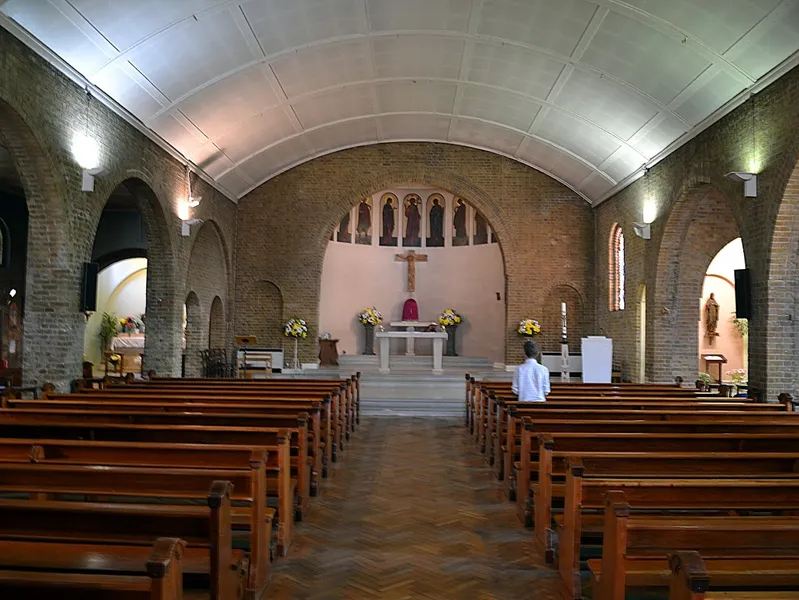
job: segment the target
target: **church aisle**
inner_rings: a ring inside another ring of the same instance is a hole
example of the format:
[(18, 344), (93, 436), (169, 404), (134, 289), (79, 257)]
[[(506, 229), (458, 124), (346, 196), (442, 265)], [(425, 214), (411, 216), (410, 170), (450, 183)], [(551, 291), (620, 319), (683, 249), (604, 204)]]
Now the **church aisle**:
[(532, 534), (520, 526), (512, 506), (501, 498), (499, 487), (481, 456), (475, 453), (460, 419), (373, 418), (365, 420), (330, 480), (323, 485), (323, 496), (314, 499), (310, 516), (299, 527), (289, 556), (273, 563), (272, 578), (265, 597), (270, 600), (399, 599), (424, 598), (428, 599), (499, 600), (531, 597), (540, 600), (556, 599), (554, 572), (543, 564), (532, 547)]

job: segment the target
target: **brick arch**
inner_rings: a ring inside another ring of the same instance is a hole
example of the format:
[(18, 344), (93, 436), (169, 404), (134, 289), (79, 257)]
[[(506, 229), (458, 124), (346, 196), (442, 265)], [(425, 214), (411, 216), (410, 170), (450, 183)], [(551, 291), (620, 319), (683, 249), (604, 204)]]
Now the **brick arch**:
[[(259, 346), (281, 347), (285, 341), (281, 331), (285, 321), (283, 292), (275, 282), (269, 280), (253, 281), (245, 287), (241, 296), (242, 308), (237, 312), (235, 326), (236, 335), (253, 335), (257, 337)], [(312, 331), (308, 338), (314, 336)]]
[(108, 192), (99, 196), (103, 200), (93, 206), (93, 219), (95, 236), (102, 212), (110, 197), (121, 185), (134, 197), (146, 231), (148, 244), (147, 255), (148, 263), (146, 301), (147, 328), (145, 334), (145, 346), (143, 372), (153, 369), (160, 373), (175, 373), (179, 362), (180, 349), (178, 336), (167, 334), (179, 330), (180, 316), (180, 304), (174, 284), (176, 268), (176, 256), (170, 224), (171, 220), (166, 213), (162, 202), (152, 186), (147, 175), (137, 171), (128, 171), (111, 181), (103, 188)]
[[(727, 244), (740, 236), (735, 216), (727, 200), (717, 187), (708, 183), (696, 183), (683, 190), (667, 217), (657, 254), (657, 267), (652, 307), (648, 306), (648, 319), (652, 326), (651, 338), (653, 350), (652, 379), (657, 382), (669, 382), (682, 375), (685, 381), (695, 381), (699, 368), (697, 355), (698, 341), (698, 327), (702, 286), (708, 266), (717, 253)], [(723, 311), (731, 310), (735, 307), (722, 307)]]
[(40, 384), (46, 381), (55, 384), (58, 389), (67, 389), (72, 378), (79, 376), (83, 319), (78, 312), (77, 300), (81, 269), (80, 265), (70, 253), (70, 236), (64, 175), (40, 138), (36, 129), (25, 120), (23, 111), (16, 110), (10, 100), (0, 96), (0, 138), (8, 151), (22, 185), (28, 212), (28, 244), (26, 254), (25, 290), (22, 295), (21, 342), (23, 376), (26, 384)]
[(540, 321), (542, 326), (542, 331), (539, 337), (542, 351), (551, 352), (559, 352), (561, 341), (561, 302), (567, 302), (567, 332), (570, 349), (579, 349), (580, 340), (588, 333), (588, 319), (586, 313), (586, 305), (584, 295), (575, 283), (559, 282), (548, 288), (543, 305)]

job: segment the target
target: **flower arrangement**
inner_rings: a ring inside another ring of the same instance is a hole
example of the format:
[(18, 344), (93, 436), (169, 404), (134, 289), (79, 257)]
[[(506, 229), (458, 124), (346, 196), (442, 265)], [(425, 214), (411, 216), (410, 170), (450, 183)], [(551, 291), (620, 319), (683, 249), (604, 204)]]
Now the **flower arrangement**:
[(462, 318), (454, 309), (448, 308), (438, 317), (439, 324), (445, 326), (456, 326), (462, 323)]
[(136, 317), (130, 316), (119, 319), (120, 326), (120, 330), (124, 333), (129, 333), (139, 328), (141, 324)]
[(517, 331), (520, 335), (527, 337), (534, 337), (541, 332), (541, 328), (539, 322), (533, 319), (525, 319), (520, 321)]
[(307, 338), (308, 332), (308, 328), (305, 320), (295, 317), (290, 319), (284, 326), (284, 335), (287, 337), (292, 337), (296, 339), (300, 338), (304, 339)]
[(370, 307), (372, 308), (367, 308), (358, 314), (357, 317), (363, 325), (370, 325), (375, 326), (381, 323), (383, 319), (382, 314), (374, 307)]
[(115, 354), (109, 354), (109, 362), (115, 366), (119, 364), (122, 358), (120, 354), (113, 353)]
[(739, 385), (743, 383), (747, 380), (747, 370), (742, 368), (737, 369), (733, 369), (726, 372), (727, 376), (732, 380), (735, 385)]

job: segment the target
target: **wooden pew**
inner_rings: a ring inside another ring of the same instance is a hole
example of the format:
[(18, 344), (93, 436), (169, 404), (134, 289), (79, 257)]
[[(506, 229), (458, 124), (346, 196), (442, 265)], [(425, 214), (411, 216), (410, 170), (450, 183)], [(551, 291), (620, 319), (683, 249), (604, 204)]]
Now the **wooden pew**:
[[(253, 455), (260, 456), (259, 451), (254, 452), (250, 447), (221, 444), (185, 444), (118, 442), (48, 439), (0, 439), (0, 462), (35, 463), (44, 463), (56, 465), (89, 465), (143, 467), (231, 469), (250, 468)], [(276, 550), (281, 557), (286, 555), (293, 539), (294, 497), (290, 475), (289, 438), (287, 434), (279, 440), (277, 445), (264, 447), (267, 484), (267, 498), (274, 496), (277, 501)], [(237, 508), (233, 509), (234, 524), (245, 524), (249, 523), (249, 511)], [(23, 459), (28, 454), (31, 460)]]
[[(669, 563), (671, 574), (669, 589), (669, 600), (795, 600), (799, 595), (799, 587), (796, 587), (796, 568), (795, 561), (777, 560), (773, 561), (765, 572), (758, 570), (758, 562), (753, 563), (745, 559), (730, 560), (709, 559), (705, 562), (697, 551), (682, 551), (669, 555)], [(723, 580), (738, 590), (714, 591), (707, 590), (715, 585), (715, 579)], [(784, 588), (792, 583), (796, 588), (792, 591), (776, 591), (767, 588)]]
[[(657, 511), (680, 511), (682, 517), (692, 513), (703, 513), (733, 511), (751, 511), (778, 512), (799, 510), (799, 473), (781, 474), (741, 472), (740, 476), (709, 473), (705, 476), (686, 477), (681, 472), (669, 478), (665, 472), (659, 477), (586, 476), (580, 458), (574, 458), (566, 484), (564, 513), (558, 520), (558, 570), (565, 598), (578, 600), (581, 596), (579, 563), (582, 536), (588, 532), (593, 538), (603, 535), (603, 518), (601, 513), (608, 493), (615, 490), (623, 491), (636, 510)], [(536, 546), (552, 555), (551, 536), (540, 539), (536, 531)], [(550, 548), (541, 548), (541, 544), (548, 544)]]
[(252, 449), (261, 448), (280, 447), (282, 437), (290, 436), (291, 452), (296, 456), (288, 460), (297, 482), (295, 519), (301, 520), (308, 508), (310, 492), (310, 470), (308, 464), (307, 443), (307, 431), (303, 429), (289, 429), (274, 427), (249, 427), (176, 424), (172, 425), (140, 425), (127, 423), (87, 422), (80, 419), (78, 415), (73, 418), (60, 416), (51, 418), (45, 417), (30, 419), (0, 419), (0, 437), (35, 439), (39, 438), (56, 439), (85, 439), (103, 441), (153, 442), (170, 443), (223, 444), (243, 445)]
[[(117, 525), (113, 527), (113, 517), (105, 522), (105, 528), (96, 532), (97, 539), (114, 540), (114, 532), (125, 526), (123, 522), (149, 511), (158, 527), (193, 519), (196, 527), (198, 515), (210, 523), (208, 543), (201, 546), (210, 552), (210, 579), (213, 600), (225, 600), (233, 596), (233, 569), (239, 569), (242, 563), (240, 556), (232, 551), (232, 530), (230, 500), (249, 504), (249, 537), (250, 559), (246, 578), (247, 596), (256, 599), (266, 585), (269, 569), (269, 541), (271, 534), (271, 516), (266, 508), (266, 492), (264, 463), (261, 457), (253, 460), (250, 469), (199, 469), (108, 467), (97, 469), (95, 465), (65, 465), (0, 463), (0, 493), (29, 494), (32, 499), (23, 502), (34, 504), (59, 496), (108, 496), (118, 503), (130, 498), (130, 514), (123, 519), (116, 512)], [(209, 514), (198, 507), (181, 505), (187, 499), (199, 500), (207, 498), (210, 509), (219, 509)], [(1, 535), (10, 538), (27, 539), (23, 529), (14, 534), (13, 521), (9, 519)], [(70, 525), (81, 523), (84, 530), (88, 530), (91, 516), (81, 520), (74, 514), (69, 520), (62, 519), (68, 533)], [(142, 498), (157, 498), (171, 503), (148, 508)], [(51, 531), (40, 534), (42, 538), (51, 539), (56, 537), (56, 524), (48, 523)], [(135, 535), (128, 530), (124, 530), (119, 539)], [(66, 541), (75, 539), (64, 533)]]
[[(744, 558), (756, 568), (767, 570), (778, 561), (792, 560), (794, 566), (792, 584), (799, 585), (799, 517), (747, 516), (656, 516), (631, 514), (631, 508), (623, 491), (612, 491), (607, 494), (604, 522), (602, 558), (589, 560), (588, 565), (592, 575), (592, 596), (597, 600), (624, 600), (627, 587), (668, 587), (670, 574), (668, 555), (670, 551), (691, 550), (711, 555), (719, 559), (733, 559)], [(722, 587), (725, 583), (720, 573), (716, 577)]]
[[(7, 598), (24, 598), (28, 600), (50, 600), (55, 597), (61, 600), (183, 600), (183, 568), (185, 545), (180, 539), (159, 537), (151, 548), (130, 546), (119, 547), (110, 545), (96, 546), (69, 544), (49, 544), (22, 542), (6, 542), (0, 545), (0, 596)], [(106, 563), (127, 570), (134, 569), (143, 573), (126, 575), (91, 572), (100, 570), (87, 568), (101, 552)], [(124, 555), (123, 565), (113, 565), (110, 558)]]

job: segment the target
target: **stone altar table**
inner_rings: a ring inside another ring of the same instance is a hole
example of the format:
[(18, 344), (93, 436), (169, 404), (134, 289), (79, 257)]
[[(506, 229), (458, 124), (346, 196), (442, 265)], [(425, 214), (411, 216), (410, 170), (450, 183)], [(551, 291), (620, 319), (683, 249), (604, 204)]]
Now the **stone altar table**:
[[(436, 322), (410, 321), (402, 320), (404, 321), (393, 322), (389, 323), (391, 327), (403, 328), (408, 332), (413, 332), (417, 329), (424, 329), (431, 325), (436, 325)], [(415, 356), (414, 337), (406, 337), (406, 356)]]
[(393, 331), (385, 331), (374, 334), (380, 343), (380, 373), (390, 373), (389, 360), (389, 356), (390, 352), (389, 347), (390, 339), (395, 338), (404, 338), (407, 340), (412, 340), (418, 338), (433, 340), (433, 361), (432, 374), (443, 374), (443, 345), (448, 336), (445, 332), (394, 331)]

